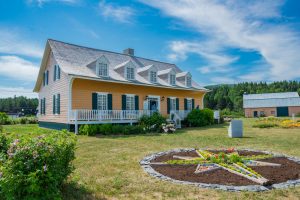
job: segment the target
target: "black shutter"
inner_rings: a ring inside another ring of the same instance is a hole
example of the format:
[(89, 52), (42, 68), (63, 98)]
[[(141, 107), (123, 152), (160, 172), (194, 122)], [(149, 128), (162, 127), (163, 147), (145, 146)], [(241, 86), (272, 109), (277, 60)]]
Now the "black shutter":
[(97, 101), (98, 97), (97, 93), (92, 93), (92, 108), (93, 110), (97, 110), (98, 109), (98, 105)]
[(55, 111), (56, 100), (56, 96), (54, 94), (53, 97), (53, 114), (56, 114)]
[(43, 74), (43, 86), (45, 86), (45, 82), (46, 80), (45, 71)]
[(49, 71), (47, 69), (46, 76), (46, 85), (48, 85), (49, 81)]
[(44, 98), (43, 105), (43, 114), (46, 114), (46, 98)]
[(135, 110), (139, 110), (139, 97), (137, 94), (135, 97)]
[(112, 110), (113, 109), (112, 106), (112, 94), (108, 94), (107, 96), (108, 102), (108, 110)]
[(57, 110), (57, 114), (60, 114), (60, 94), (57, 94), (57, 103), (58, 109)]
[(179, 110), (179, 98), (176, 98), (176, 110)]
[(170, 114), (170, 98), (167, 98), (167, 114)]
[(60, 79), (61, 70), (59, 66), (57, 64), (57, 67), (58, 79)]
[(188, 110), (187, 105), (187, 99), (185, 97), (184, 102), (184, 110)]
[(192, 109), (196, 108), (195, 107), (195, 101), (196, 100), (192, 99)]
[(122, 110), (126, 110), (126, 95), (122, 95)]
[(40, 113), (42, 116), (43, 112), (43, 99), (40, 99)]
[(57, 66), (56, 64), (54, 67), (54, 72), (53, 81), (57, 80), (56, 79), (57, 67)]

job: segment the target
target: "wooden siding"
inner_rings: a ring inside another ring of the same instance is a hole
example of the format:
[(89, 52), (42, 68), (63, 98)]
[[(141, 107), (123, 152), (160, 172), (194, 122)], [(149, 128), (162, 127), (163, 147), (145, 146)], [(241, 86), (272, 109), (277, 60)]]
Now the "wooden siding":
[(163, 115), (167, 115), (167, 97), (175, 97), (180, 99), (179, 102), (180, 104), (179, 109), (184, 111), (184, 98), (191, 98), (195, 99), (195, 108), (198, 104), (202, 109), (202, 100), (205, 92), (197, 91), (192, 91), (176, 89), (171, 89), (154, 87), (133, 85), (126, 84), (97, 81), (82, 79), (75, 79), (73, 83), (72, 92), (72, 109), (92, 109), (92, 92), (104, 92), (111, 93), (113, 97), (113, 110), (122, 110), (122, 103), (121, 96), (124, 94), (134, 94), (139, 96), (139, 109), (143, 110), (144, 99), (147, 95), (160, 96), (160, 97), (164, 96), (165, 100), (160, 102), (160, 110)]
[[(48, 85), (43, 86), (43, 84), (41, 87), (39, 93), (39, 105), (38, 109), (40, 110), (40, 102), (42, 98), (46, 98), (46, 114), (44, 115), (39, 115), (39, 121), (43, 122), (48, 122), (67, 123), (68, 121), (68, 104), (69, 82), (69, 78), (67, 74), (65, 74), (61, 69), (60, 78), (60, 79), (55, 81), (53, 80), (54, 72), (54, 66), (57, 64), (52, 54), (52, 52), (50, 52), (50, 54), (45, 71), (49, 69), (49, 74)], [(59, 93), (60, 95), (60, 114), (53, 114), (53, 95)]]
[[(248, 108), (244, 109), (245, 113), (245, 117), (254, 117), (254, 111), (257, 111), (258, 112), (258, 116), (261, 111), (265, 112), (265, 115), (268, 116), (277, 116), (277, 111), (276, 107), (269, 108), (263, 107), (265, 108)], [(295, 114), (299, 114), (300, 112), (300, 106), (295, 106), (291, 107), (288, 107), (289, 111), (289, 116), (292, 116), (293, 112)]]

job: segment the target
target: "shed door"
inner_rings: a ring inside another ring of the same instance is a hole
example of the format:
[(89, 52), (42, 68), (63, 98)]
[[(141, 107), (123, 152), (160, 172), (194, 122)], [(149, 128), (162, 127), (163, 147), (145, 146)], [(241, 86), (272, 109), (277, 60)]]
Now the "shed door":
[(277, 107), (277, 117), (280, 117), (289, 116), (289, 114), (288, 107)]

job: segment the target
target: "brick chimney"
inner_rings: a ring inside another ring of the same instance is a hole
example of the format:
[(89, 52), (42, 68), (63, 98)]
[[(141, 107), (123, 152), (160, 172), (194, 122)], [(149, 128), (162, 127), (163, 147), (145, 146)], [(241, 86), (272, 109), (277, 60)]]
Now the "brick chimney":
[(134, 56), (134, 49), (130, 48), (126, 48), (128, 49), (123, 50), (123, 54), (130, 55), (130, 56)]

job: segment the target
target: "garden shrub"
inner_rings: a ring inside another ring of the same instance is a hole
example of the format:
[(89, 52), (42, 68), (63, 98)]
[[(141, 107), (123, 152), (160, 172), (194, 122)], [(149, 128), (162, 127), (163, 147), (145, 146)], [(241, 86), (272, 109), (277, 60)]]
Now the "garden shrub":
[(159, 112), (155, 112), (150, 116), (145, 115), (141, 117), (139, 121), (139, 125), (141, 125), (145, 127), (148, 131), (159, 132), (163, 131), (162, 130), (162, 124), (166, 123), (166, 118), (162, 116)]
[(93, 136), (97, 134), (98, 132), (98, 125), (94, 125), (84, 124), (86, 125), (81, 125), (79, 128), (79, 134), (82, 135)]
[(8, 115), (6, 113), (0, 112), (0, 125), (4, 125), (8, 123), (7, 122), (9, 119)]
[(4, 132), (3, 131), (3, 127), (4, 126), (0, 125), (0, 133)]
[(98, 129), (99, 131), (98, 132), (99, 134), (108, 135), (112, 134), (112, 124), (102, 124), (104, 125), (99, 125)]
[[(76, 138), (73, 134), (65, 132), (53, 132), (53, 133), (33, 138), (24, 136), (16, 140), (9, 144), (7, 152), (7, 159), (0, 167), (0, 196), (4, 197), (4, 199), (61, 199), (60, 189), (63, 182), (73, 170), (72, 160), (75, 158), (74, 153), (75, 152)], [(6, 140), (1, 136), (0, 143)]]
[(199, 127), (213, 124), (214, 122), (214, 115), (212, 110), (208, 109), (204, 109), (200, 110), (198, 109), (194, 109), (189, 113), (187, 117), (187, 121), (191, 124), (191, 126), (195, 127)]
[(265, 122), (263, 123), (259, 123), (252, 126), (255, 128), (269, 128), (275, 127), (279, 126), (275, 123), (270, 122), (270, 123)]
[(111, 131), (113, 132), (110, 132), (114, 135), (116, 135), (123, 134), (124, 126), (120, 125), (113, 125)]

